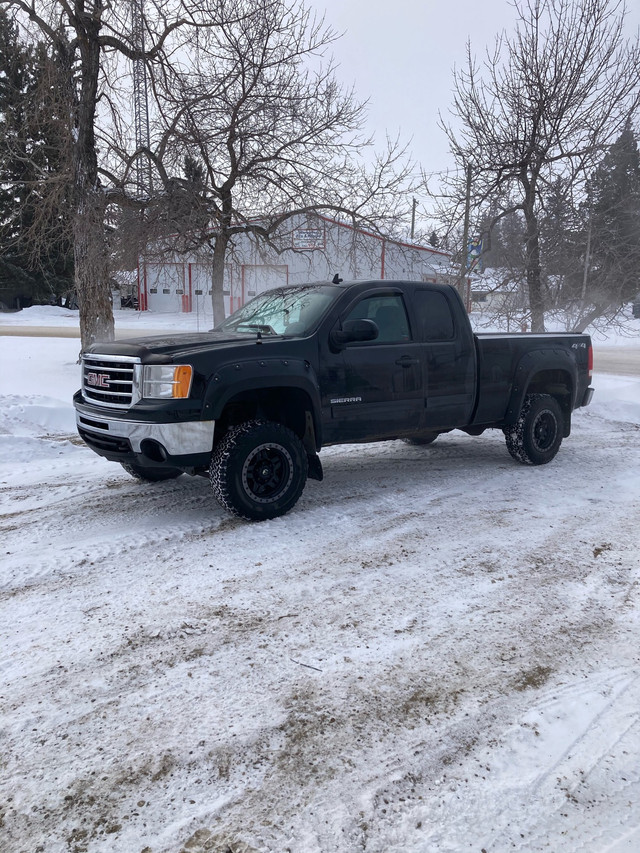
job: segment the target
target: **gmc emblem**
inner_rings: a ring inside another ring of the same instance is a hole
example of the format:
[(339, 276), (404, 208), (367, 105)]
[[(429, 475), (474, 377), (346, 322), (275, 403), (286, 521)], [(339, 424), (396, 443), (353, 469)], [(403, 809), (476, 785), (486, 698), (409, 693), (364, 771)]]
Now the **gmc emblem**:
[(88, 372), (86, 378), (87, 384), (95, 387), (104, 388), (108, 388), (110, 383), (109, 382), (109, 374), (101, 374), (93, 372)]

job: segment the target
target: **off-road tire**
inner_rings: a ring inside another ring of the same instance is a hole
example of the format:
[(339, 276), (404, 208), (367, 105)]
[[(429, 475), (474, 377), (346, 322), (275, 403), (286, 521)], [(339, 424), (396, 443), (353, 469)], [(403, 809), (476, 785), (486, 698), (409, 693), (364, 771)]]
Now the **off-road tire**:
[(172, 468), (163, 468), (145, 467), (130, 463), (125, 463), (120, 463), (125, 471), (137, 480), (148, 482), (160, 482), (166, 480), (174, 479), (178, 477), (183, 473), (181, 470)]
[(509, 454), (517, 461), (529, 465), (541, 465), (550, 462), (556, 455), (561, 445), (563, 436), (563, 415), (559, 404), (555, 398), (546, 394), (531, 394), (526, 396), (517, 423), (503, 429)]
[(209, 471), (210, 481), (215, 497), (223, 508), (241, 518), (258, 521), (278, 517), (290, 511), (300, 497), (307, 479), (308, 467), (307, 454), (300, 438), (288, 428), (278, 423), (264, 420), (252, 420), (230, 429), (214, 450)]
[(418, 435), (403, 438), (403, 441), (408, 444), (414, 446), (426, 446), (432, 444), (438, 437), (440, 433), (434, 433), (430, 434)]

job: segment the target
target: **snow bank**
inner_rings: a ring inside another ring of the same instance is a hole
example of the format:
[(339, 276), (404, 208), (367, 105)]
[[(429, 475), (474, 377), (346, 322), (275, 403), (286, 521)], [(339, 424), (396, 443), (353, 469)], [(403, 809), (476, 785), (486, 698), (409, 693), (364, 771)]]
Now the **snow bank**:
[[(189, 313), (156, 313), (151, 311), (141, 312), (130, 309), (115, 309), (114, 314), (115, 329), (137, 331), (144, 335), (146, 330), (206, 331), (212, 327), (212, 311), (196, 311)], [(15, 312), (0, 312), (0, 326), (14, 327), (18, 326), (33, 327), (74, 328), (79, 330), (79, 314), (77, 310), (73, 311), (55, 306), (34, 306)]]
[(10, 434), (18, 436), (46, 435), (72, 433), (75, 429), (75, 421), (74, 412), (69, 400), (61, 400), (46, 396), (22, 395), (7, 395), (2, 398), (2, 407), (0, 411), (0, 434)]
[(593, 385), (597, 389), (588, 411), (610, 422), (626, 422), (640, 426), (640, 378), (634, 377), (622, 377), (599, 374), (594, 374)]
[(18, 311), (0, 312), (0, 326), (40, 326), (79, 327), (79, 312), (75, 310), (69, 310), (61, 307), (53, 306), (36, 305), (31, 307), (22, 309)]

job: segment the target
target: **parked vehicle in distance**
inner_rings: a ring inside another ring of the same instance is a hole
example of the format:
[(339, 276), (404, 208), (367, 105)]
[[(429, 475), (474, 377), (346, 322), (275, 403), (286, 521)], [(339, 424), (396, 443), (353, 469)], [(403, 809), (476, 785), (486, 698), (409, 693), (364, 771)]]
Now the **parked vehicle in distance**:
[(120, 308), (130, 308), (138, 310), (139, 306), (139, 302), (138, 297), (134, 294), (128, 294), (124, 295), (121, 295), (120, 302)]
[(242, 518), (258, 520), (281, 516), (295, 505), (309, 479), (323, 479), (319, 451), (329, 445), (402, 439), (428, 445), (442, 433), (458, 429), (475, 436), (491, 428), (503, 430), (510, 455), (522, 464), (538, 465), (550, 462), (571, 430), (572, 411), (591, 402), (592, 345), (588, 334), (474, 334), (462, 302), (454, 287), (405, 281), (363, 281), (348, 283), (318, 283), (263, 292), (208, 333), (150, 337), (93, 345), (82, 355), (82, 386), (74, 397), (79, 434), (93, 451), (120, 464), (133, 476), (152, 482), (187, 474), (208, 476), (220, 505)]

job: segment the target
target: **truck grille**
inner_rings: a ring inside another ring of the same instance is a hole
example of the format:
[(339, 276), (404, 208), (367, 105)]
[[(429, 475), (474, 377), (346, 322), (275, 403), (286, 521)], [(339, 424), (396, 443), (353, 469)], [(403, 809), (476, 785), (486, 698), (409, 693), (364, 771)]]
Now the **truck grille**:
[(82, 360), (82, 388), (85, 399), (96, 404), (116, 408), (128, 408), (140, 399), (140, 385), (139, 376), (141, 368), (140, 359), (133, 357), (84, 354)]

